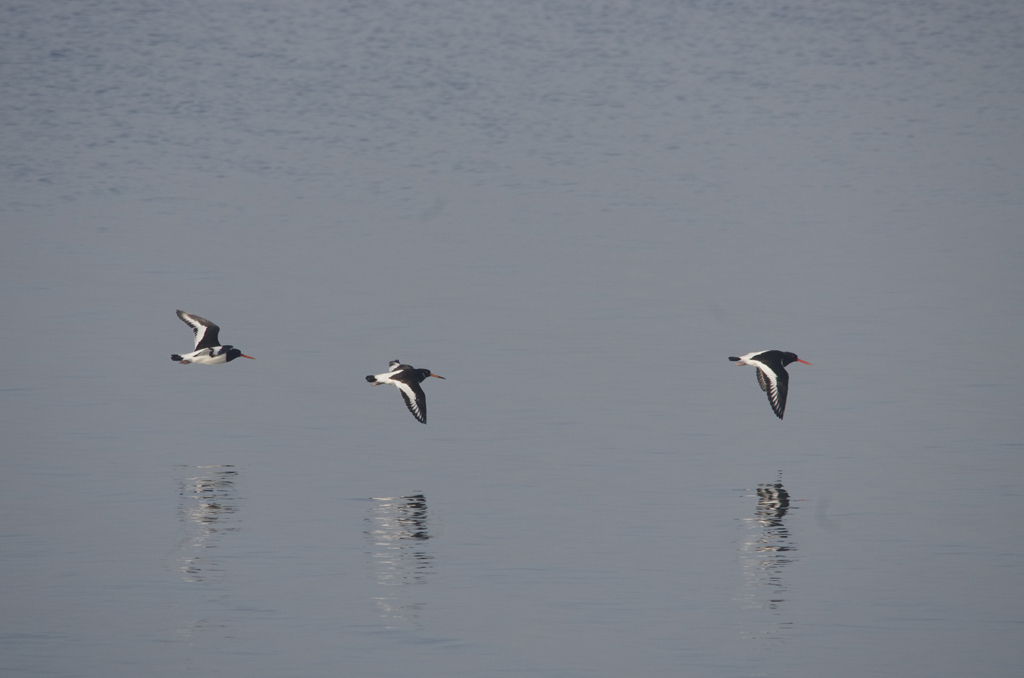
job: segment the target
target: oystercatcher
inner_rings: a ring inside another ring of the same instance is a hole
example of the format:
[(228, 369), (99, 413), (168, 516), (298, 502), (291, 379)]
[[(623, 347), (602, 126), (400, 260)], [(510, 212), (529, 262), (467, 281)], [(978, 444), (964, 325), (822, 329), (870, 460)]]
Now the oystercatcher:
[(178, 310), (176, 315), (193, 330), (195, 338), (195, 350), (191, 353), (182, 355), (172, 354), (171, 359), (183, 365), (192, 363), (213, 365), (229, 362), (240, 357), (254, 359), (230, 345), (220, 345), (218, 337), (220, 328), (215, 324), (201, 317)]
[(771, 350), (750, 353), (740, 357), (729, 357), (730, 361), (736, 362), (737, 366), (748, 365), (756, 366), (759, 386), (766, 392), (772, 408), (777, 417), (782, 420), (787, 400), (789, 375), (784, 367), (793, 362), (798, 362), (811, 365), (809, 362), (799, 359), (795, 353)]
[(409, 410), (419, 422), (426, 424), (427, 413), (424, 392), (419, 384), (429, 377), (444, 378), (439, 375), (433, 374), (430, 370), (421, 368), (417, 369), (409, 365), (401, 364), (399, 360), (394, 360), (389, 363), (389, 371), (378, 375), (367, 375), (366, 380), (372, 385), (393, 384), (398, 388)]

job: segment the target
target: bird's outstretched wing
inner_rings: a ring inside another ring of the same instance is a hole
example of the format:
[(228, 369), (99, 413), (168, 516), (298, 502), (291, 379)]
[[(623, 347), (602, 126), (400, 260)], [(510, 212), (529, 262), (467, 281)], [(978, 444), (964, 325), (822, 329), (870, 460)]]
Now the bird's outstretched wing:
[(757, 369), (758, 381), (761, 387), (766, 393), (771, 406), (774, 412), (779, 419), (783, 419), (788, 392), (788, 374), (783, 370), (777, 374), (770, 370), (759, 368)]
[(193, 330), (195, 339), (195, 350), (219, 346), (219, 326), (212, 322), (204, 318), (179, 310), (176, 315)]
[(401, 394), (409, 410), (417, 420), (426, 425), (427, 413), (425, 399), (425, 395), (418, 382), (412, 381), (403, 381), (397, 378), (394, 378)]

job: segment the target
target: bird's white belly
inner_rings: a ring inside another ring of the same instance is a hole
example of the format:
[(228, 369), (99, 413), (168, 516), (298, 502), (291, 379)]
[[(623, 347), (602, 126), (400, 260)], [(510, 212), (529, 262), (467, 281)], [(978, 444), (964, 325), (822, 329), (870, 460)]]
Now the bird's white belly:
[(182, 356), (183, 359), (195, 364), (222, 364), (228, 361), (226, 352), (222, 353), (218, 351), (219, 348), (207, 348), (188, 354)]

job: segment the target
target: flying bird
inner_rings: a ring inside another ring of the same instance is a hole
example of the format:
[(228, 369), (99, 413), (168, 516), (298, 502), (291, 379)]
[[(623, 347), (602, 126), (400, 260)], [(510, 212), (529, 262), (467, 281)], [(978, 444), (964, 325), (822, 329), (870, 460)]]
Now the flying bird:
[(439, 375), (433, 374), (430, 370), (421, 368), (419, 369), (403, 364), (398, 360), (394, 360), (389, 363), (389, 371), (378, 375), (367, 375), (366, 380), (372, 385), (393, 384), (398, 388), (409, 410), (419, 422), (426, 424), (427, 414), (426, 408), (425, 395), (420, 385), (428, 377), (444, 378)]
[(220, 345), (218, 337), (220, 327), (210, 321), (198, 316), (178, 310), (176, 315), (192, 329), (195, 339), (195, 350), (187, 355), (172, 354), (172, 360), (186, 366), (191, 363), (212, 365), (226, 363), (240, 357), (254, 359), (230, 345)]
[(795, 362), (811, 365), (811, 363), (800, 359), (794, 353), (775, 350), (753, 352), (740, 357), (729, 357), (730, 361), (736, 362), (737, 366), (748, 365), (756, 366), (759, 386), (766, 392), (771, 406), (777, 417), (781, 420), (784, 414), (788, 392), (789, 375), (785, 369), (786, 365)]

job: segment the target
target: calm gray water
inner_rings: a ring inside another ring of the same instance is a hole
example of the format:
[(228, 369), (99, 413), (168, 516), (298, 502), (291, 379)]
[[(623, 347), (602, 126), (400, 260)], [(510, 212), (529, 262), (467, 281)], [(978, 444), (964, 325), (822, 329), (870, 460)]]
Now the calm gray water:
[[(0, 460), (0, 673), (38, 677), (493, 677), (1012, 676), (1024, 661), (1024, 416), (1024, 368), (1017, 356), (1024, 329), (1024, 6), (1015, 0), (546, 2), (10, 0), (0, 6), (0, 418), (3, 436)], [(736, 370), (725, 358), (761, 349), (793, 350), (814, 366), (793, 365), (786, 420), (775, 419), (750, 367)], [(193, 346), (177, 308), (210, 318), (255, 361), (181, 368), (167, 358)], [(429, 425), (416, 423), (393, 388), (370, 388), (363, 379), (396, 358), (447, 377), (427, 384)]]

